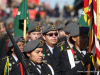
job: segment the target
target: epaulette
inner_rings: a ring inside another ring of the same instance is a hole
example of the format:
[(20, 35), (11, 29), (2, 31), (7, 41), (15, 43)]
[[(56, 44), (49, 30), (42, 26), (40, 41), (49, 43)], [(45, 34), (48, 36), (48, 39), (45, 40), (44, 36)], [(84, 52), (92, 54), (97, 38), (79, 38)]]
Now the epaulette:
[(10, 56), (6, 56), (1, 59), (3, 60), (5, 59)]
[(58, 38), (66, 37), (67, 36), (62, 36)]
[(67, 40), (66, 36), (63, 36), (58, 38), (58, 42), (57, 43), (64, 41), (68, 41)]
[(20, 63), (20, 62), (16, 65), (18, 66)]
[(10, 41), (10, 38), (8, 36), (6, 41)]
[(43, 62), (43, 64), (50, 65), (47, 63)]
[(58, 47), (65, 44), (65, 41), (60, 41), (62, 42), (57, 43), (57, 47)]
[(4, 34), (0, 34), (0, 38), (1, 40), (4, 36)]
[(66, 49), (63, 51), (71, 50), (73, 48), (68, 48), (70, 49)]

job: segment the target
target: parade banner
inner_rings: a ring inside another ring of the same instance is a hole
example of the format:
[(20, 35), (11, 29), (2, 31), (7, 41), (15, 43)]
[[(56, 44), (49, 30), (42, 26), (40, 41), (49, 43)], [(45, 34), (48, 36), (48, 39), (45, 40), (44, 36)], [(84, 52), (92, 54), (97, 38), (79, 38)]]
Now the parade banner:
[(23, 36), (26, 37), (22, 34), (24, 33), (25, 35), (24, 30), (25, 32), (28, 31), (28, 27), (29, 28), (31, 24), (30, 23), (29, 13), (28, 9), (27, 0), (21, 0), (19, 8), (17, 12), (17, 13), (14, 23), (14, 29), (15, 37), (19, 36)]
[(93, 55), (92, 62), (95, 68), (99, 71), (100, 71), (100, 36), (99, 38), (100, 34), (100, 1), (98, 0), (93, 0), (93, 19), (94, 17), (93, 24), (94, 22), (93, 27), (92, 35), (91, 46), (91, 50), (93, 53)]

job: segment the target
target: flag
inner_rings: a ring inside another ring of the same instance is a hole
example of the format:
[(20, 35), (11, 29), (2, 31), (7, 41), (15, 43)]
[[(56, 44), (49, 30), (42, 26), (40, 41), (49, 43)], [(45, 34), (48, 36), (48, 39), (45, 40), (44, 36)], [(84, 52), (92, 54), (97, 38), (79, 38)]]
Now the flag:
[(89, 27), (89, 24), (88, 26), (87, 21), (86, 23), (84, 17), (85, 13), (83, 9), (81, 16), (79, 23), (79, 25), (82, 25), (84, 27)]
[(94, 19), (94, 23), (93, 26), (94, 24), (93, 28), (94, 26), (93, 31), (94, 29), (93, 33), (91, 43), (92, 41), (91, 50), (93, 52), (93, 56), (92, 60), (93, 64), (96, 68), (96, 69), (100, 71), (100, 40), (97, 36), (98, 34), (98, 30), (100, 25), (99, 24), (99, 17), (100, 17), (99, 13), (100, 13), (98, 8), (100, 8), (99, 3), (100, 5), (100, 1), (98, 0), (93, 0), (93, 13), (94, 17), (93, 15)]
[(89, 26), (90, 24), (90, 15), (91, 17), (90, 13), (91, 9), (90, 11), (90, 5), (92, 2), (92, 0), (84, 0), (84, 14), (85, 12), (84, 17), (85, 23), (86, 21)]
[(15, 37), (19, 36), (23, 36), (24, 26), (24, 20), (26, 20), (26, 31), (28, 31), (28, 27), (29, 28), (31, 24), (30, 23), (29, 13), (28, 9), (27, 0), (21, 0), (18, 11), (17, 10), (17, 14), (14, 22), (14, 29)]
[(84, 0), (84, 11), (86, 14), (89, 10), (89, 6), (92, 2), (92, 0)]
[(84, 0), (84, 12), (87, 13), (88, 11), (89, 0)]

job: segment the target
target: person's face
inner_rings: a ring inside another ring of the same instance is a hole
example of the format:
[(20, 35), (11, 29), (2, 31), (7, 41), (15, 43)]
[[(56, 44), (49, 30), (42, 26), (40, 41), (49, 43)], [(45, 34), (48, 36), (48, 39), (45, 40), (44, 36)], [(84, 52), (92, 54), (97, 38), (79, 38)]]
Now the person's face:
[(29, 36), (30, 39), (32, 40), (36, 40), (40, 38), (41, 34), (40, 32), (31, 32)]
[[(16, 43), (19, 48), (21, 51), (22, 53), (24, 49), (24, 43), (22, 42), (18, 42)], [(14, 52), (12, 53), (16, 53), (14, 51), (14, 47), (10, 50)]]
[(0, 27), (0, 32), (2, 32), (0, 33), (5, 32), (5, 28), (2, 24)]
[(56, 24), (57, 26), (61, 24), (60, 23), (59, 21), (56, 21)]
[(10, 31), (13, 27), (13, 23), (12, 22), (9, 26)]
[[(57, 43), (58, 39), (58, 35), (57, 31), (50, 31), (47, 33), (45, 34), (47, 35), (43, 35), (43, 39), (45, 40), (46, 44), (48, 44), (50, 46), (55, 45)], [(53, 34), (53, 35), (52, 36), (52, 34)]]
[(65, 36), (65, 34), (64, 30), (60, 30), (58, 31), (59, 37), (64, 36)]
[(21, 51), (22, 53), (24, 49), (24, 43), (22, 42), (17, 42), (17, 44), (19, 48)]
[(72, 37), (72, 39), (75, 43), (75, 47), (80, 50), (81, 50), (85, 49), (88, 45), (88, 34), (84, 34), (76, 37)]
[(36, 48), (35, 50), (30, 53), (26, 53), (29, 58), (34, 64), (38, 64), (42, 62), (43, 54), (43, 48)]

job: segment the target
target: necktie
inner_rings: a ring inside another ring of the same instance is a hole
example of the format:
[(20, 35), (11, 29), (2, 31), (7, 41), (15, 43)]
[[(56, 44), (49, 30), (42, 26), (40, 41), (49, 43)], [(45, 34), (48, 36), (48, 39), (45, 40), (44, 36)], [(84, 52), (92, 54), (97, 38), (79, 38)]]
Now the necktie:
[(40, 74), (41, 74), (41, 68), (37, 65), (35, 65)]
[(82, 51), (81, 53), (84, 58), (84, 55)]

